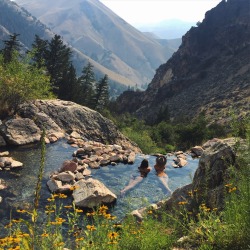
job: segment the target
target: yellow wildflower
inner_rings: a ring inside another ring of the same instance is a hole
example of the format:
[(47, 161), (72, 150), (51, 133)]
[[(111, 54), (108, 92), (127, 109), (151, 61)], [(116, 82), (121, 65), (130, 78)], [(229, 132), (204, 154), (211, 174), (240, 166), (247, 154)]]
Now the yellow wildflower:
[(57, 242), (59, 243), (55, 243), (52, 245), (57, 246), (63, 246), (64, 244), (64, 242)]
[(12, 222), (15, 223), (19, 223), (23, 220), (19, 219), (12, 219)]
[(235, 187), (231, 188), (230, 188), (228, 192), (230, 193), (237, 190), (237, 188)]
[(89, 231), (93, 231), (96, 230), (95, 226), (93, 225), (87, 225), (86, 227)]
[(76, 238), (75, 241), (78, 242), (76, 241), (81, 241), (85, 239), (82, 237), (80, 238)]
[(72, 186), (69, 188), (72, 192), (73, 191), (77, 189), (81, 187), (79, 186)]
[(116, 232), (110, 232), (108, 235), (109, 238), (111, 239), (115, 239), (120, 235)]
[(44, 233), (40, 235), (43, 237), (48, 237), (50, 235), (48, 233)]
[(67, 195), (63, 194), (59, 194), (59, 198), (63, 198), (61, 199), (67, 198)]
[(187, 201), (182, 201), (178, 202), (178, 205), (183, 205), (187, 204)]
[(76, 207), (75, 212), (80, 213), (84, 212), (83, 211), (82, 209), (77, 209)]
[(18, 209), (17, 212), (20, 213), (27, 213), (27, 210), (22, 209)]
[(47, 214), (55, 212), (55, 210), (46, 210), (45, 213)]
[(93, 212), (87, 212), (86, 215), (89, 216), (94, 216), (95, 214), (94, 210)]
[(63, 207), (67, 209), (72, 208), (72, 205), (66, 205)]

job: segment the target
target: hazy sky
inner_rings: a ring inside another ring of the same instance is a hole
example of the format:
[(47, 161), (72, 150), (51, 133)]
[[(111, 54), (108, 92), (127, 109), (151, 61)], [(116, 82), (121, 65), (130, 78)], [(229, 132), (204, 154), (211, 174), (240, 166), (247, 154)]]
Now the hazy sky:
[(168, 19), (182, 19), (180, 20), (195, 22), (203, 20), (205, 12), (216, 6), (222, 0), (99, 0), (103, 3), (110, 9), (129, 23), (133, 25), (136, 25), (152, 23)]

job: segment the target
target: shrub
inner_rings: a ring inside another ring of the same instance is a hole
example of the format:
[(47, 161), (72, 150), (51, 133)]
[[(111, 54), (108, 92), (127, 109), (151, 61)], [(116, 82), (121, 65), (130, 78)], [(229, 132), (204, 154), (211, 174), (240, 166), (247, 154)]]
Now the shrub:
[(16, 52), (10, 62), (5, 64), (2, 56), (0, 53), (0, 91), (1, 95), (0, 100), (0, 117), (4, 117), (15, 112), (19, 104), (26, 101), (35, 99), (40, 98), (47, 98), (51, 97), (51, 89), (49, 79), (44, 73), (42, 69), (39, 69), (33, 66), (28, 63), (29, 59), (27, 58), (19, 60)]

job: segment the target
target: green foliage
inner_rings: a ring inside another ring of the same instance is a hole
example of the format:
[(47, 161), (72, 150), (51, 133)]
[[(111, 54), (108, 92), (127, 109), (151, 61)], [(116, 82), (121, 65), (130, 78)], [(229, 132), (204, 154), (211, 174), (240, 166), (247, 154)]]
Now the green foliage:
[(1, 95), (0, 100), (0, 112), (1, 118), (11, 113), (15, 112), (19, 104), (26, 101), (35, 99), (40, 98), (51, 98), (51, 89), (49, 79), (44, 73), (42, 69), (39, 69), (33, 66), (28, 63), (30, 61), (29, 57), (20, 60), (17, 52), (14, 52), (12, 59), (9, 63), (5, 64), (4, 59), (2, 55), (0, 55), (0, 91)]
[[(207, 140), (211, 139), (215, 137), (223, 138), (226, 134), (225, 128), (221, 126), (216, 124), (208, 126), (208, 125), (203, 115), (199, 116), (195, 121), (175, 124), (170, 122), (162, 121), (160, 123), (150, 126), (151, 125), (146, 125), (144, 121), (138, 119), (127, 113), (122, 115), (116, 116), (109, 115), (109, 118), (115, 122), (120, 130), (128, 137), (139, 145), (144, 153), (164, 153), (173, 151), (177, 148), (182, 150), (186, 150), (193, 146), (200, 145)], [(113, 104), (114, 103), (110, 102), (110, 110), (114, 110)]]
[(4, 62), (5, 63), (9, 63), (12, 59), (14, 55), (15, 51), (19, 51), (19, 50), (21, 46), (19, 41), (17, 37), (20, 35), (15, 33), (14, 34), (9, 36), (9, 40), (5, 40), (4, 42), (5, 46), (3, 50), (2, 51)]
[(48, 49), (45, 53), (45, 59), (46, 67), (49, 73), (50, 77), (51, 84), (52, 84), (53, 91), (60, 99), (60, 93), (66, 91), (61, 89), (63, 87), (61, 84), (66, 71), (67, 73), (71, 65), (71, 63), (70, 58), (72, 53), (69, 47), (66, 46), (59, 35), (55, 35), (48, 44)]
[(94, 73), (93, 68), (93, 66), (89, 61), (88, 64), (84, 67), (82, 71), (82, 75), (78, 78), (76, 91), (75, 93), (74, 100), (79, 104), (87, 106), (91, 108), (94, 108), (95, 104), (95, 91), (94, 87), (96, 82)]
[(100, 111), (108, 107), (109, 101), (109, 93), (108, 76), (106, 75), (96, 84), (96, 88), (95, 92), (96, 92), (94, 99), (95, 106), (95, 110)]

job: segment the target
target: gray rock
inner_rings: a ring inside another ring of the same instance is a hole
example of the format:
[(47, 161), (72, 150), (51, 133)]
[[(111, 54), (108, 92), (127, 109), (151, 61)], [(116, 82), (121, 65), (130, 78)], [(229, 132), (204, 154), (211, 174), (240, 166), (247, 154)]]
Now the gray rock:
[(128, 157), (128, 162), (129, 164), (133, 164), (135, 160), (135, 156), (136, 156), (135, 152), (131, 152)]
[(90, 178), (86, 180), (81, 180), (75, 183), (75, 187), (76, 186), (80, 187), (73, 191), (73, 196), (75, 205), (81, 207), (87, 207), (92, 208), (100, 205), (103, 203), (107, 204), (110, 203), (114, 202), (117, 198), (117, 196), (108, 189), (104, 184), (99, 181), (92, 178)]
[(0, 152), (0, 157), (4, 157), (9, 156), (9, 152), (7, 151), (3, 151), (5, 152)]
[(58, 174), (58, 175), (54, 178), (63, 182), (68, 182), (68, 183), (72, 182), (75, 178), (75, 176), (72, 172), (68, 171), (66, 172), (62, 172)]
[(177, 161), (176, 162), (179, 167), (183, 167), (187, 165), (188, 162), (186, 162), (188, 161), (182, 158), (177, 158)]
[(59, 191), (62, 186), (62, 182), (54, 179), (50, 179), (47, 183), (47, 185), (49, 189), (52, 193), (57, 192)]
[(200, 156), (203, 154), (204, 149), (200, 146), (196, 146), (191, 148), (191, 152), (195, 154), (195, 155), (199, 157)]
[(75, 175), (76, 182), (77, 181), (78, 181), (82, 179), (84, 179), (84, 175), (81, 173), (77, 172)]
[(78, 132), (74, 131), (70, 134), (71, 139), (72, 138), (77, 139), (81, 139), (81, 136)]
[(97, 162), (89, 162), (89, 167), (92, 169), (99, 169), (100, 168), (100, 164)]
[(11, 163), (11, 168), (16, 168), (23, 167), (23, 163), (19, 162), (20, 161), (13, 160)]
[[(99, 113), (86, 107), (76, 104), (72, 102), (59, 100), (38, 100), (20, 105), (18, 111), (18, 115), (21, 117), (20, 120), (27, 119), (30, 121), (26, 124), (32, 123), (35, 128), (40, 130), (44, 127), (48, 134), (59, 132), (70, 132), (75, 131), (90, 140), (99, 141), (106, 143), (117, 144), (121, 146), (125, 145), (136, 152), (142, 152), (135, 143), (132, 142), (122, 134), (119, 131), (112, 121), (104, 117)], [(32, 137), (40, 136), (40, 132), (33, 131)], [(2, 124), (6, 128), (8, 121)], [(24, 143), (27, 141), (19, 141), (18, 144)], [(10, 134), (7, 130), (2, 134)], [(16, 127), (19, 132), (19, 127), (20, 126)], [(10, 129), (14, 130), (14, 126)], [(16, 139), (14, 143), (18, 143)], [(33, 139), (29, 141), (32, 142)]]
[(91, 174), (91, 170), (90, 170), (86, 168), (87, 169), (84, 169), (83, 173), (82, 171), (83, 176), (90, 176)]
[(64, 172), (68, 171), (72, 172), (72, 173), (76, 171), (78, 166), (76, 162), (68, 160), (64, 161), (59, 171), (60, 172)]
[(7, 143), (13, 145), (21, 145), (30, 143), (37, 142), (40, 140), (41, 135), (41, 131), (34, 122), (33, 120), (25, 118), (17, 118), (15, 119), (11, 119), (6, 122), (2, 125), (0, 127), (1, 133), (5, 134), (5, 138)]

